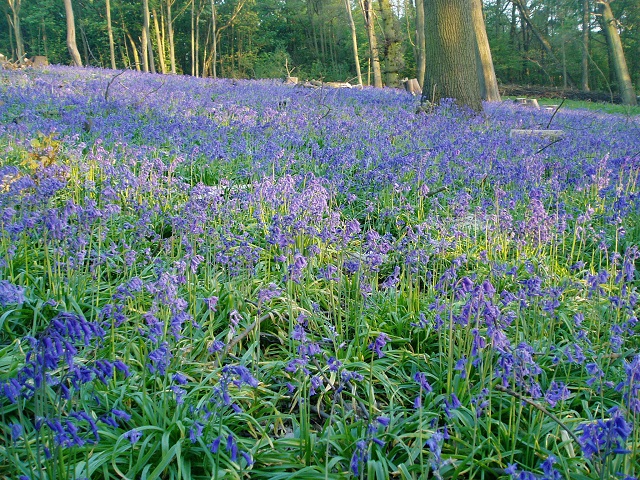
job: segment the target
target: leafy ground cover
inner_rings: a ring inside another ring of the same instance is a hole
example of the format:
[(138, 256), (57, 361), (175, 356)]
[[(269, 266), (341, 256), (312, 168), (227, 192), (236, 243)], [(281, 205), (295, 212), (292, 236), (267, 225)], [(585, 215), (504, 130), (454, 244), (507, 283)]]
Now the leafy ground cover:
[[(51, 67), (48, 71), (3, 72), (0, 77), (0, 477), (36, 479), (97, 478), (432, 478), (597, 479), (630, 478), (640, 473), (640, 367), (638, 314), (640, 118), (581, 110), (538, 111), (506, 103), (486, 106), (485, 116), (473, 116), (445, 104), (429, 115), (415, 113), (417, 99), (395, 90), (310, 90), (264, 82), (209, 80)], [(509, 137), (511, 128), (544, 128), (550, 124), (567, 132), (563, 139)]]

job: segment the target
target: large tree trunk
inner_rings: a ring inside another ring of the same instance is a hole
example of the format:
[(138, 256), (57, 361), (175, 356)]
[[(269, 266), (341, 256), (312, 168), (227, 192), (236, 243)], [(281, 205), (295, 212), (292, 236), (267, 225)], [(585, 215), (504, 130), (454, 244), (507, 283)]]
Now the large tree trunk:
[(115, 53), (115, 49), (111, 19), (111, 15), (110, 0), (106, 0), (106, 11), (107, 27), (109, 42), (110, 52), (111, 68), (116, 69)]
[(416, 0), (416, 33), (417, 55), (417, 79), (421, 88), (423, 87), (424, 83), (425, 70), (426, 66), (425, 55), (425, 21), (424, 0)]
[(374, 87), (378, 88), (382, 88), (382, 81), (379, 57), (377, 42), (375, 31), (374, 16), (373, 11), (372, 0), (359, 0), (364, 17), (365, 26), (368, 36), (370, 56), (370, 64), (373, 71), (374, 79)]
[(148, 0), (143, 0), (143, 25), (144, 37), (146, 38), (146, 42), (143, 42), (143, 47), (148, 53), (148, 65), (149, 69), (152, 73), (156, 73), (155, 66), (155, 62), (152, 43), (150, 28), (150, 16), (149, 5)]
[(587, 92), (590, 90), (589, 85), (589, 46), (590, 24), (590, 9), (589, 0), (583, 0), (582, 45), (583, 50), (582, 53), (582, 64), (581, 62), (582, 72), (581, 87), (583, 91)]
[(471, 0), (425, 0), (426, 47), (426, 69), (422, 100), (436, 102), (445, 98), (455, 98), (458, 104), (466, 106), (476, 111), (482, 111), (482, 106), (476, 61), (476, 42), (471, 11)]
[(494, 68), (483, 15), (481, 0), (472, 0), (472, 12), (473, 22), (476, 39), (476, 58), (481, 94), (482, 99), (488, 101), (499, 101), (501, 100)]
[(351, 32), (353, 48), (355, 65), (358, 83), (361, 87), (363, 85), (359, 59), (358, 48), (358, 44), (355, 25), (351, 9), (351, 5), (349, 0), (344, 0), (345, 7), (347, 12)]
[(609, 57), (612, 61), (616, 76), (619, 92), (623, 102), (626, 105), (637, 105), (637, 98), (633, 86), (626, 62), (622, 45), (616, 25), (616, 21), (614, 17), (608, 1), (598, 0), (598, 7), (601, 18), (602, 27), (606, 37), (609, 50)]
[(21, 32), (20, 15), (19, 17), (21, 6), (21, 0), (8, 0), (9, 5), (12, 12), (12, 22), (14, 34), (15, 41), (15, 45), (17, 61), (22, 63), (25, 55), (24, 44)]
[(386, 85), (396, 87), (400, 85), (399, 78), (399, 72), (402, 68), (404, 63), (403, 54), (402, 43), (398, 29), (397, 22), (391, 7), (390, 0), (379, 0), (379, 4), (385, 40), (384, 46), (385, 74)]
[(65, 8), (66, 15), (67, 31), (67, 45), (69, 53), (72, 59), (73, 66), (82, 66), (82, 62), (81, 57), (79, 51), (77, 47), (76, 39), (74, 15), (71, 0), (63, 0)]

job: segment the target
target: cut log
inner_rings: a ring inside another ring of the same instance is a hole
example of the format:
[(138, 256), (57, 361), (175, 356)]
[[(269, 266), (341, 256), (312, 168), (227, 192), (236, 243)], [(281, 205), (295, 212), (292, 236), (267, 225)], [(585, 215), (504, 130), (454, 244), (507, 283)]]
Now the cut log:
[(299, 81), (298, 77), (294, 77), (288, 76), (287, 77), (285, 81), (285, 84), (293, 85), (297, 85)]
[(510, 132), (510, 138), (519, 137), (537, 137), (554, 139), (558, 139), (564, 137), (564, 130), (534, 129), (511, 129)]

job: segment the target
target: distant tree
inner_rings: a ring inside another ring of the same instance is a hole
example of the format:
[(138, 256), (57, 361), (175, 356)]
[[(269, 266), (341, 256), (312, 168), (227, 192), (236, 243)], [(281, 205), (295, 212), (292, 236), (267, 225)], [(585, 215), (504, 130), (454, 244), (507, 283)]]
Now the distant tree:
[(600, 21), (606, 38), (609, 51), (609, 55), (615, 71), (619, 92), (624, 104), (629, 105), (637, 105), (637, 99), (630, 76), (625, 57), (617, 26), (617, 22), (612, 12), (609, 1), (601, 0), (597, 0), (597, 5), (600, 16)]
[(67, 32), (67, 47), (72, 60), (72, 64), (75, 66), (82, 66), (82, 62), (80, 54), (78, 50), (76, 41), (75, 24), (73, 8), (71, 0), (63, 0), (66, 14)]
[(471, 10), (471, 0), (425, 0), (426, 48), (426, 71), (422, 97), (424, 101), (438, 101), (444, 98), (455, 98), (458, 104), (466, 106), (476, 111), (482, 111), (482, 106), (476, 59), (476, 41)]

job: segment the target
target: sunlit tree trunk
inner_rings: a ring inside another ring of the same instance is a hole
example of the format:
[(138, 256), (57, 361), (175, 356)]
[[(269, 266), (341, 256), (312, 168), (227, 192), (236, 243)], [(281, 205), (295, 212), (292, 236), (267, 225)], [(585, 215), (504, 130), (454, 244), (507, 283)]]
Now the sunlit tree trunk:
[(597, 1), (602, 27), (606, 37), (609, 50), (609, 56), (614, 68), (618, 85), (619, 92), (625, 105), (637, 105), (637, 99), (628, 69), (622, 45), (615, 20), (609, 2), (601, 0)]
[(147, 51), (148, 68), (152, 73), (156, 73), (155, 66), (155, 62), (152, 43), (150, 29), (150, 16), (149, 5), (148, 0), (143, 0), (143, 28), (144, 36), (146, 41), (142, 41), (143, 51)]
[(116, 69), (115, 53), (115, 49), (111, 19), (111, 13), (110, 0), (106, 0), (106, 11), (107, 29), (109, 41), (110, 53), (111, 68)]
[(72, 60), (72, 64), (75, 66), (82, 66), (82, 62), (80, 54), (77, 47), (76, 39), (74, 15), (71, 0), (63, 0), (64, 2), (66, 16), (67, 30), (67, 47)]
[(423, 87), (426, 64), (425, 59), (425, 21), (424, 0), (416, 0), (416, 33), (417, 55), (417, 79), (421, 88)]
[(353, 18), (350, 1), (348, 0), (344, 0), (345, 7), (347, 12), (349, 23), (351, 31), (353, 50), (358, 83), (359, 85), (363, 85), (362, 78), (359, 58), (358, 49), (358, 44), (355, 24)]
[(582, 72), (581, 89), (586, 92), (590, 90), (589, 83), (589, 46), (590, 24), (590, 9), (589, 0), (583, 0), (582, 42), (582, 63), (581, 61)]
[(166, 75), (166, 67), (165, 52), (163, 38), (161, 34), (160, 25), (158, 20), (158, 16), (155, 9), (151, 12), (153, 13), (154, 27), (156, 35), (156, 39), (158, 47), (159, 61), (162, 73)]
[(425, 0), (426, 46), (426, 69), (422, 101), (438, 101), (444, 98), (454, 98), (458, 104), (466, 106), (476, 111), (482, 111), (482, 106), (476, 61), (476, 41), (471, 10), (471, 0)]
[(370, 56), (370, 64), (373, 71), (374, 81), (374, 87), (378, 88), (382, 88), (382, 81), (379, 57), (376, 35), (375, 34), (375, 20), (373, 12), (372, 0), (359, 0), (364, 17), (365, 26), (368, 36)]
[(217, 77), (217, 34), (216, 9), (214, 0), (210, 0), (211, 5), (212, 17), (212, 75), (215, 80)]
[(481, 0), (472, 0), (472, 10), (473, 23), (476, 39), (476, 58), (481, 94), (482, 99), (488, 101), (501, 101), (496, 77), (484, 20)]
[(174, 35), (172, 13), (171, 8), (175, 0), (167, 0), (166, 4), (167, 12), (167, 23), (169, 42), (170, 63), (171, 69), (171, 73), (176, 74), (175, 48)]
[(16, 53), (17, 59), (21, 63), (24, 59), (25, 53), (23, 40), (21, 30), (20, 18), (21, 0), (8, 0), (9, 5), (12, 12), (12, 22), (14, 34), (15, 46)]
[(133, 38), (128, 31), (127, 33), (126, 31), (127, 38), (129, 39), (132, 49), (136, 70), (139, 71), (141, 70), (141, 64), (139, 54), (137, 48), (137, 47)]

